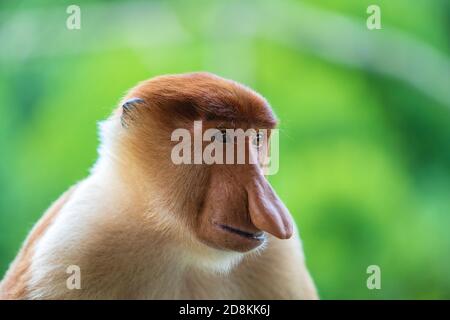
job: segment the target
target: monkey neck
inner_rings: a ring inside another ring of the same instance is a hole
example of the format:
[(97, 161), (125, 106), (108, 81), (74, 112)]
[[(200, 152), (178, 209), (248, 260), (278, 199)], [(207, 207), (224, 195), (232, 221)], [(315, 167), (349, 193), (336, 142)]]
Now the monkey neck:
[[(139, 276), (134, 273), (133, 277), (142, 277), (142, 283), (151, 284), (158, 288), (159, 281), (163, 287), (165, 282), (170, 282), (174, 281), (179, 284), (179, 291), (185, 286), (187, 279), (191, 279), (198, 275), (207, 273), (213, 275), (228, 273), (240, 262), (244, 255), (240, 253), (220, 250), (210, 247), (199, 241), (187, 227), (185, 222), (179, 218), (187, 215), (182, 210), (191, 210), (183, 206), (167, 206), (167, 199), (156, 196), (158, 193), (151, 181), (145, 181), (138, 173), (129, 174), (133, 168), (124, 168), (118, 163), (109, 158), (101, 158), (92, 171), (91, 179), (96, 185), (100, 184), (106, 198), (112, 201), (110, 207), (115, 213), (102, 214), (101, 219), (109, 226), (107, 238), (112, 238), (119, 234), (123, 234), (125, 225), (127, 234), (110, 250), (125, 252), (135, 252), (132, 256), (128, 254), (123, 266), (123, 272), (139, 272)], [(111, 256), (122, 257), (116, 251)], [(126, 175), (122, 174), (124, 170), (128, 170)], [(111, 200), (111, 193), (115, 195)]]

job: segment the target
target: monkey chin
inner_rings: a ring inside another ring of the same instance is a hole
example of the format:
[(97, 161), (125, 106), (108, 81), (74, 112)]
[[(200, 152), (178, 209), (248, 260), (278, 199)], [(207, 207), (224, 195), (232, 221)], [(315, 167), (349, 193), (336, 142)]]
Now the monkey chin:
[(208, 247), (205, 251), (198, 255), (194, 254), (189, 256), (189, 265), (196, 268), (213, 273), (220, 274), (227, 274), (231, 272), (242, 260), (244, 258), (244, 254), (239, 252), (220, 250), (207, 246)]
[(240, 243), (233, 246), (239, 246), (239, 250), (221, 247), (213, 243), (199, 239), (194, 240), (195, 244), (191, 243), (189, 248), (186, 252), (190, 252), (185, 255), (185, 262), (191, 267), (198, 268), (202, 270), (206, 270), (213, 273), (222, 274), (227, 274), (229, 273), (242, 262), (242, 260), (252, 256), (258, 255), (263, 251), (266, 246), (268, 241), (264, 234), (264, 238), (256, 242), (253, 240), (246, 240), (245, 246), (242, 242), (243, 240), (236, 235), (230, 235), (227, 231), (223, 231), (228, 239), (229, 246), (233, 242)]

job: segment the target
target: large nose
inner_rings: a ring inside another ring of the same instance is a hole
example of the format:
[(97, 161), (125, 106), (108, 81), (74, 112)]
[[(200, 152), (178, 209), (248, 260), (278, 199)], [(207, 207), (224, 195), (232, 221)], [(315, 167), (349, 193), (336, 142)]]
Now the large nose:
[(251, 180), (247, 183), (246, 188), (248, 196), (248, 203), (249, 213), (252, 223), (259, 229), (267, 232), (281, 239), (287, 239), (291, 237), (293, 233), (293, 225), (291, 215), (286, 207), (263, 175), (259, 173), (260, 174), (254, 174)]
[(281, 239), (287, 239), (291, 237), (293, 233), (293, 224), (291, 216), (288, 210), (269, 183), (264, 175), (257, 158), (262, 155), (254, 149), (247, 138), (245, 146), (245, 154), (246, 164), (238, 165), (233, 166), (232, 174), (235, 180), (244, 187), (247, 193), (248, 205), (248, 214), (253, 225), (258, 229), (269, 233)]

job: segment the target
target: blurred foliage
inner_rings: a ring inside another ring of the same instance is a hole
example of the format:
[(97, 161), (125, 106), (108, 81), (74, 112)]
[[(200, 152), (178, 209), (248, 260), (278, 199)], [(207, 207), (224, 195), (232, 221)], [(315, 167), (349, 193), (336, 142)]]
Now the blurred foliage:
[[(322, 298), (404, 299), (450, 298), (450, 147), (449, 58), (450, 6), (448, 1), (365, 1), (359, 0), (257, 1), (179, 1), (167, 2), (77, 1), (82, 11), (82, 30), (70, 31), (65, 26), (67, 1), (4, 1), (0, 3), (0, 276), (5, 271), (31, 227), (50, 203), (72, 184), (86, 176), (97, 155), (96, 122), (106, 117), (126, 90), (141, 80), (160, 74), (205, 70), (246, 83), (267, 97), (281, 120), (280, 172), (270, 178), (274, 186), (293, 214), (300, 229), (307, 261)], [(359, 53), (361, 61), (354, 66), (344, 59), (360, 49), (347, 42), (354, 38), (337, 24), (335, 31), (341, 42), (330, 43), (330, 38), (322, 39), (325, 49), (318, 50), (316, 38), (331, 31), (324, 26), (332, 16), (347, 19), (365, 39), (385, 41), (394, 33), (399, 45), (395, 48), (368, 49)], [(367, 31), (365, 23), (367, 5), (380, 4), (383, 30)], [(382, 290), (368, 290), (366, 268), (374, 263), (382, 268)], [(407, 65), (407, 76), (389, 72), (391, 57), (406, 61), (416, 53), (416, 64)], [(423, 45), (441, 58), (440, 63), (421, 55)], [(302, 8), (312, 8), (318, 16), (308, 21), (301, 16)], [(421, 72), (436, 71), (439, 78), (421, 78), (419, 66), (424, 66)], [(408, 38), (420, 49), (400, 51)], [(298, 21), (308, 28), (297, 30), (288, 24)], [(367, 55), (382, 56), (378, 61), (366, 60)], [(278, 21), (263, 15), (269, 12), (278, 15)], [(348, 50), (344, 57), (338, 55), (339, 50)]]

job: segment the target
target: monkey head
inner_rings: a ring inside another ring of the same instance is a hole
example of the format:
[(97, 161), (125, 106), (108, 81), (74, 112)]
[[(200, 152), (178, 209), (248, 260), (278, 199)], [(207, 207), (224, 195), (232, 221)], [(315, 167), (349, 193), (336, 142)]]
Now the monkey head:
[(165, 208), (169, 219), (173, 220), (196, 239), (210, 247), (225, 251), (248, 252), (262, 245), (270, 234), (281, 239), (291, 238), (293, 226), (289, 212), (268, 182), (258, 161), (247, 161), (258, 156), (258, 143), (254, 144), (255, 136), (245, 135), (243, 151), (247, 160), (244, 164), (237, 161), (221, 163), (173, 163), (173, 149), (179, 143), (170, 138), (174, 131), (181, 128), (195, 136), (195, 121), (201, 121), (202, 130), (214, 129), (211, 141), (201, 141), (200, 148), (190, 147), (188, 158), (192, 159), (205, 150), (211, 142), (228, 146), (220, 157), (226, 158), (228, 152), (234, 149), (233, 160), (237, 159), (238, 152), (235, 137), (230, 137), (228, 129), (241, 129), (246, 132), (250, 129), (255, 132), (257, 140), (261, 138), (260, 131), (264, 129), (269, 139), (271, 129), (275, 128), (277, 121), (267, 101), (258, 94), (244, 86), (208, 73), (193, 73), (189, 74), (160, 76), (141, 83), (127, 94), (112, 117), (117, 122), (116, 143), (116, 158), (123, 159), (121, 169), (128, 178), (132, 188), (134, 182), (136, 191), (145, 193), (143, 184), (152, 185), (151, 192), (147, 196), (158, 200), (159, 205)]

